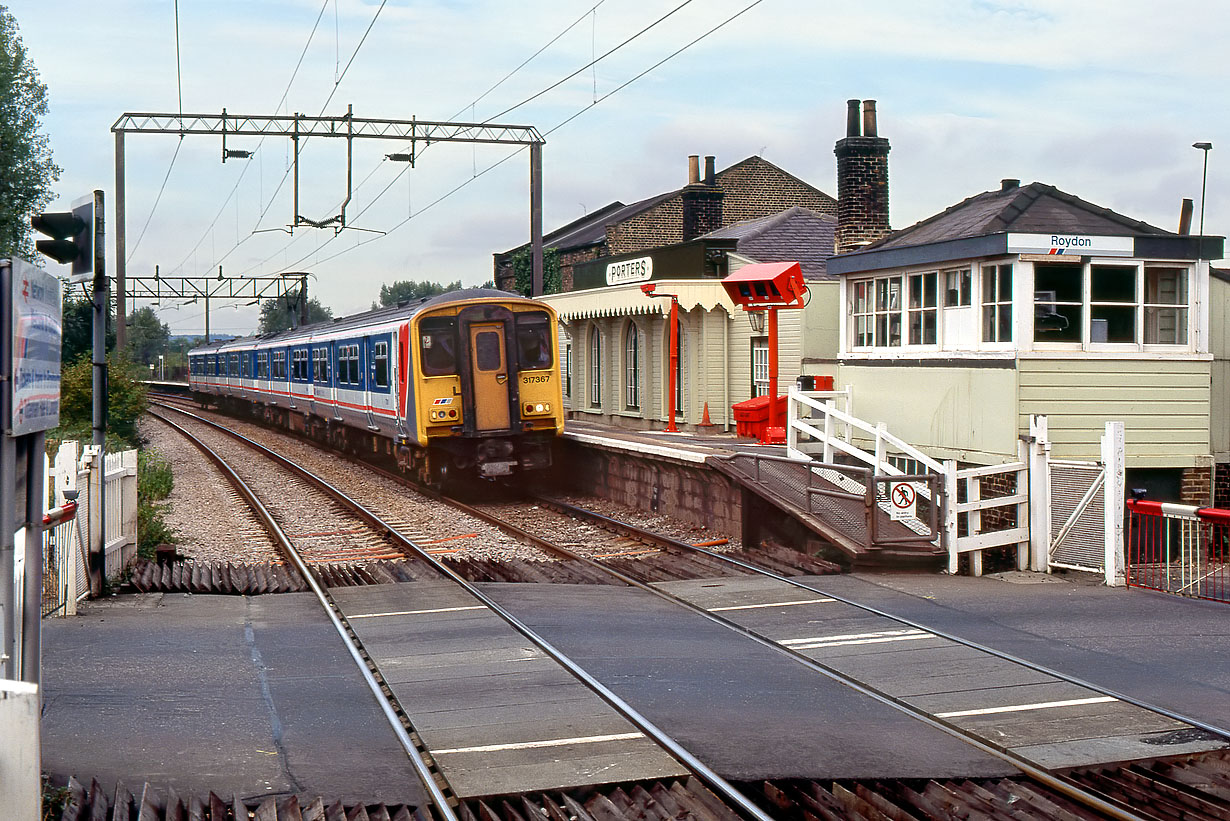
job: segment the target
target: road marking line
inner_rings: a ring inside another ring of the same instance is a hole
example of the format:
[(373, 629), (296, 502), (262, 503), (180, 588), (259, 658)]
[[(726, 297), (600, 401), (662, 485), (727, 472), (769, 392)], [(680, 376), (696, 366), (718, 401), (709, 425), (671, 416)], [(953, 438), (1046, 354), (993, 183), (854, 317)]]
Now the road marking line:
[(1047, 709), (1062, 707), (1114, 702), (1119, 700), (1108, 696), (1027, 704), (939, 713), (934, 714), (939, 718), (948, 718)]
[(644, 738), (644, 734), (640, 732), (595, 736), (567, 738), (530, 742), (499, 744), (436, 750), (430, 751), (434, 755), (458, 753), (493, 752), (563, 746), (574, 744), (597, 743)]
[(378, 613), (347, 615), (347, 619), (355, 619), (397, 616), (431, 614), (479, 610), (484, 610), (488, 608), (482, 606), (460, 606), (458, 607), (384, 612)]
[(853, 640), (847, 640), (795, 645), (791, 648), (797, 650), (818, 649), (834, 647), (908, 641), (929, 639), (936, 637), (926, 634), (887, 637)]
[(857, 634), (844, 634), (791, 639), (783, 639), (778, 643), (790, 645), (818, 642), (843, 641), (881, 638), (885, 637), (918, 636), (931, 635), (921, 630), (913, 629), (875, 631)]
[(766, 608), (822, 603), (831, 603), (836, 599), (828, 598), (815, 599), (746, 605), (709, 608), (709, 612), (717, 612)]

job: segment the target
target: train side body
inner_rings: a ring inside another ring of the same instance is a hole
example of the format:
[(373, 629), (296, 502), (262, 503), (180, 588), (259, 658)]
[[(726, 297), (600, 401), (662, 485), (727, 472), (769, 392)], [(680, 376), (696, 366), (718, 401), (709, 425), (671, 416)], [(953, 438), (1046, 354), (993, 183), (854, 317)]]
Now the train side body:
[(250, 337), (201, 347), (189, 353), (191, 390), (198, 400), (252, 411), (269, 422), (350, 450), (388, 450), (402, 468), (437, 483), (453, 473), (489, 478), (545, 468), (551, 462), (550, 443), (564, 426), (555, 312), (547, 305), (500, 291), (472, 289), (442, 295), (416, 304), (378, 310), (263, 337)]

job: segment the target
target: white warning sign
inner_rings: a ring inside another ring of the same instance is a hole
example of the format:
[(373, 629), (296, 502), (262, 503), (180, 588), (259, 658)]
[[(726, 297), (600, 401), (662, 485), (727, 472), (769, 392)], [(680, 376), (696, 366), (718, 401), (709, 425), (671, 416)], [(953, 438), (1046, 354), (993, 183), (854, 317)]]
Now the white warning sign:
[(890, 482), (889, 491), (889, 508), (890, 518), (897, 521), (916, 518), (917, 492), (912, 482)]

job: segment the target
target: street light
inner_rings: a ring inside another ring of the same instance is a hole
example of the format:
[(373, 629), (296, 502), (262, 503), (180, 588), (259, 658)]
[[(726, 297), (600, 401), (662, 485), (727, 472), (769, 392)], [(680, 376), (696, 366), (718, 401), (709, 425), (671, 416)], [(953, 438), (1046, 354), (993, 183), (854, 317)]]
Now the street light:
[(1202, 188), (1200, 218), (1200, 256), (1203, 257), (1204, 218), (1206, 185), (1207, 181), (1207, 173), (1208, 153), (1213, 146), (1211, 142), (1195, 142), (1192, 147), (1202, 150), (1204, 155), (1202, 179)]

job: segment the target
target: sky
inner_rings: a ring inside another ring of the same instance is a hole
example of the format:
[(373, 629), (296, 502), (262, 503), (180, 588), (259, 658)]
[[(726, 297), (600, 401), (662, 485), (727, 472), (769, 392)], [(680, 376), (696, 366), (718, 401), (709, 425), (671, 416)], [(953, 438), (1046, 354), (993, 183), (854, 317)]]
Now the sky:
[[(42, 124), (61, 169), (53, 211), (100, 187), (107, 198), (108, 266), (114, 271), (115, 139), (110, 127), (125, 113), (344, 116), (397, 120), (489, 122), (536, 127), (543, 135), (543, 221), (545, 233), (616, 200), (629, 203), (685, 185), (688, 155), (715, 155), (718, 171), (756, 154), (835, 197), (834, 143), (844, 135), (847, 98), (877, 99), (880, 136), (888, 138), (891, 226), (903, 228), (1010, 178), (1048, 183), (1078, 197), (1169, 230), (1176, 230), (1182, 197), (1194, 199), (1198, 229), (1205, 153), (1191, 143), (1210, 141), (1204, 209), (1205, 233), (1223, 235), (1230, 229), (1230, 113), (1224, 84), (1230, 75), (1230, 4), (1177, 0), (884, 0), (868, 4), (819, 0), (309, 0), (177, 0), (8, 0), (25, 45), (48, 89), (49, 111)], [(414, 168), (384, 158), (409, 146), (386, 140), (354, 140), (347, 230), (288, 228), (293, 209), (290, 139), (231, 136), (226, 147), (254, 151), (252, 159), (221, 162), (221, 138), (172, 133), (125, 136), (127, 274), (193, 276), (261, 276), (308, 270), (310, 293), (339, 316), (371, 308), (382, 284), (405, 279), (477, 286), (492, 279), (492, 255), (529, 241), (529, 154), (514, 147), (441, 143), (420, 150)], [(299, 213), (317, 221), (337, 213), (347, 188), (346, 140), (317, 138), (299, 144)], [(213, 332), (250, 333), (259, 321), (257, 306), (214, 303), (209, 321)], [(162, 303), (152, 307), (175, 334), (203, 333), (201, 305)]]

